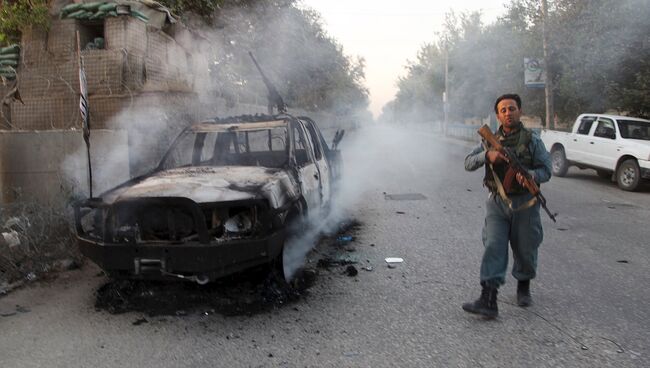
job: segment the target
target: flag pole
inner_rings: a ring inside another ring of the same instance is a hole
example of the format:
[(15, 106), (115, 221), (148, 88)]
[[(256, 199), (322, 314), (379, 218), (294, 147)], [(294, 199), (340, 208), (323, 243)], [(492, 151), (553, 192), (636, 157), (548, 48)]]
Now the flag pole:
[(93, 198), (92, 183), (92, 170), (90, 152), (90, 142), (89, 109), (87, 87), (87, 83), (84, 69), (83, 60), (81, 56), (79, 31), (76, 31), (77, 54), (78, 58), (79, 72), (80, 96), (80, 113), (82, 122), (83, 136), (86, 146), (87, 155), (88, 173), (89, 198)]

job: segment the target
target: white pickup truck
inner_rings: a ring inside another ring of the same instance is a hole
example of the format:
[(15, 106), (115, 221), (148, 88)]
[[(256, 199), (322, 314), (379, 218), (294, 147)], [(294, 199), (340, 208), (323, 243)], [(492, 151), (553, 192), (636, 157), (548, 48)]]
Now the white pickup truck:
[(546, 147), (550, 150), (552, 159), (552, 173), (557, 176), (565, 176), (569, 166), (576, 166), (582, 169), (595, 169), (600, 177), (615, 179), (621, 189), (629, 191), (637, 190), (644, 180), (650, 179), (650, 120), (621, 116), (598, 114), (582, 114), (576, 120), (570, 133), (557, 131), (545, 130), (541, 131), (541, 137)]

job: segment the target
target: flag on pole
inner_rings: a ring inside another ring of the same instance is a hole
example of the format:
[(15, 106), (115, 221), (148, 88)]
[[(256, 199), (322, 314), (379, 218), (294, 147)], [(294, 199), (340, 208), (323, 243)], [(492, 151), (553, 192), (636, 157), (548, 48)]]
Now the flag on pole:
[(85, 141), (88, 146), (89, 144), (89, 137), (90, 133), (89, 120), (88, 97), (87, 90), (87, 83), (84, 68), (83, 59), (80, 54), (79, 72), (80, 90), (80, 111), (82, 122), (83, 132), (83, 136)]
[(82, 119), (83, 136), (86, 146), (88, 165), (88, 173), (89, 197), (93, 199), (92, 182), (92, 170), (90, 152), (90, 143), (89, 139), (90, 135), (89, 116), (89, 108), (87, 86), (86, 76), (84, 70), (83, 59), (81, 55), (79, 36), (78, 30), (76, 33), (77, 45), (77, 49), (79, 68), (80, 98), (80, 103), (79, 103), (81, 119)]

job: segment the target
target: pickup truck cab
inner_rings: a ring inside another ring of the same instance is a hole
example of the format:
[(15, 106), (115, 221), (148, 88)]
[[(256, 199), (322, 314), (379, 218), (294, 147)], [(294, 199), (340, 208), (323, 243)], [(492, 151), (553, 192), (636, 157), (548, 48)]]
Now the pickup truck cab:
[(620, 188), (627, 191), (636, 191), (644, 180), (650, 179), (650, 120), (622, 116), (586, 113), (579, 116), (576, 120), (570, 133), (546, 130), (542, 131), (541, 137), (546, 147), (550, 148), (553, 174), (561, 177), (566, 175), (569, 166), (576, 166), (582, 169), (594, 169), (601, 177), (614, 179)]

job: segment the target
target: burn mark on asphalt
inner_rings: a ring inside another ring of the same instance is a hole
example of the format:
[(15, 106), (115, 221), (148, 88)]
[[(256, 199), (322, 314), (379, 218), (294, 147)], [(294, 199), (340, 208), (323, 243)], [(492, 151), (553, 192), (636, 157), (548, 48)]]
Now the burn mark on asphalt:
[[(299, 271), (294, 279), (289, 284), (276, 272), (269, 272), (268, 267), (256, 269), (229, 277), (204, 285), (185, 282), (172, 282), (129, 280), (112, 280), (101, 286), (96, 292), (95, 308), (114, 314), (129, 312), (140, 312), (150, 316), (166, 315), (171, 316), (184, 316), (190, 314), (206, 314), (218, 313), (226, 316), (251, 315), (266, 312), (289, 305), (309, 295), (309, 288), (317, 282), (319, 270), (336, 268), (340, 273), (355, 277), (358, 272), (353, 271), (348, 267), (357, 261), (342, 256), (348, 253), (345, 248), (340, 246), (338, 239), (340, 235), (352, 235), (362, 226), (358, 221), (349, 221), (341, 224), (338, 233), (322, 237), (308, 258), (317, 262), (307, 262), (305, 267)], [(142, 318), (132, 323), (137, 326), (149, 322)]]

